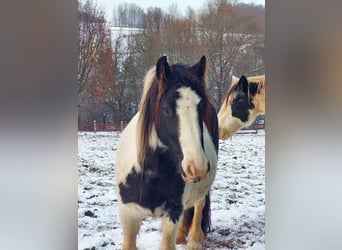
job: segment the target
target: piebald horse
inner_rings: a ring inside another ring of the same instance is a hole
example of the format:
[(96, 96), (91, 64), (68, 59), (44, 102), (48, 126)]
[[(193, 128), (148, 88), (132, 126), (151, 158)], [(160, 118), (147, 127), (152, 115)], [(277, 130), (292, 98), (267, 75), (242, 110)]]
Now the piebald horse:
[(257, 116), (265, 113), (265, 75), (260, 75), (258, 76), (249, 77), (241, 76), (240, 79), (233, 76), (232, 84), (228, 90), (218, 114), (219, 126), (219, 138), (225, 140), (234, 135), (237, 131), (243, 127), (246, 127), (252, 124)]
[(202, 223), (209, 220), (210, 209), (203, 209), (209, 205), (208, 193), (216, 173), (218, 150), (218, 127), (217, 114), (210, 100), (207, 92), (206, 73), (206, 57), (202, 57), (199, 62), (192, 66), (181, 64), (168, 65), (166, 56), (162, 56), (157, 62), (155, 67), (148, 71), (145, 77), (143, 93), (138, 112), (122, 132), (117, 151), (116, 160), (116, 185), (119, 207), (119, 216), (123, 232), (123, 250), (129, 250), (136, 249), (136, 238), (140, 228), (140, 221), (146, 217), (162, 217), (162, 238), (160, 249), (175, 249), (177, 231), (180, 220), (185, 225), (190, 209), (194, 210), (190, 228), (187, 234), (188, 238), (187, 249), (203, 249), (206, 231), (209, 223)]

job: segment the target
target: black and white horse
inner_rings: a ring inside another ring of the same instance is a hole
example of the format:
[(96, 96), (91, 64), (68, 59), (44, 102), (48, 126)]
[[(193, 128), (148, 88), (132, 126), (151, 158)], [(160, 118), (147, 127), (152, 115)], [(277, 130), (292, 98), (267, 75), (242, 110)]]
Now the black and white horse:
[(265, 75), (258, 75), (260, 76), (247, 77), (243, 76), (239, 79), (234, 76), (232, 84), (228, 90), (218, 114), (219, 126), (219, 138), (225, 140), (234, 135), (237, 131), (243, 127), (246, 127), (252, 124), (257, 116), (265, 113)]
[[(206, 58), (203, 56), (198, 63), (192, 66), (181, 64), (176, 64), (169, 66), (165, 55), (157, 61), (156, 67), (152, 68), (145, 76), (143, 93), (138, 113), (134, 116), (122, 133), (118, 147), (116, 158), (116, 179), (120, 220), (123, 231), (123, 249), (128, 250), (136, 249), (136, 237), (139, 231), (141, 220), (147, 217), (162, 217), (162, 241), (159, 249), (175, 249), (176, 243), (176, 236), (178, 241), (188, 239), (187, 249), (200, 249), (204, 248), (205, 233), (207, 229), (202, 221), (209, 221), (210, 211), (203, 208), (208, 206), (208, 192), (216, 174), (218, 147), (218, 124), (216, 112), (209, 99), (206, 82)], [(194, 210), (190, 228), (187, 228), (185, 220), (189, 209)], [(181, 221), (181, 229), (177, 236), (178, 225)]]

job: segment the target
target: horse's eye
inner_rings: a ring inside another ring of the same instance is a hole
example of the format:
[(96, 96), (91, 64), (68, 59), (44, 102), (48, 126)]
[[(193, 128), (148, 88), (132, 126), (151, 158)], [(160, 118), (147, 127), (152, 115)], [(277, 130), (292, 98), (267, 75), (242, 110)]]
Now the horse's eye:
[(234, 99), (236, 100), (233, 100), (234, 105), (235, 104), (239, 104), (244, 103), (245, 98), (241, 96), (239, 96)]
[(163, 111), (165, 115), (170, 116), (172, 114), (172, 110), (169, 108), (163, 108)]

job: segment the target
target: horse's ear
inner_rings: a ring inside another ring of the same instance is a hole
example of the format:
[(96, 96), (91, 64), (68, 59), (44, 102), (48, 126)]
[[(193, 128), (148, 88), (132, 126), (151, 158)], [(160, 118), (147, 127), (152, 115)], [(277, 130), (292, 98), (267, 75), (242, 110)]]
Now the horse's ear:
[(246, 77), (243, 75), (242, 75), (237, 84), (234, 88), (235, 91), (242, 92), (246, 95), (248, 95), (248, 90), (249, 90), (248, 86), (248, 82)]
[(169, 76), (171, 71), (167, 61), (167, 56), (163, 56), (159, 58), (156, 65), (156, 71), (157, 79), (160, 80), (166, 81), (167, 80)]
[(232, 83), (238, 82), (239, 80), (239, 78), (234, 75), (232, 75)]
[(198, 63), (197, 63), (190, 68), (198, 75), (200, 79), (203, 79), (205, 75), (206, 71), (206, 57), (204, 56), (202, 56)]

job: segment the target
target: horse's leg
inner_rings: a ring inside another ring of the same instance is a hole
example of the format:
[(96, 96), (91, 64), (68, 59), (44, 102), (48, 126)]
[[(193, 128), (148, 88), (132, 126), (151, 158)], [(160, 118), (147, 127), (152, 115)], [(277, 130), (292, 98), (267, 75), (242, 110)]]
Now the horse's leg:
[(206, 202), (205, 197), (203, 197), (203, 198), (196, 202), (194, 206), (194, 214), (192, 222), (189, 233), (188, 243), (187, 244), (187, 249), (190, 250), (200, 250), (204, 249), (205, 237), (204, 233), (201, 226), (202, 216), (202, 212)]
[(176, 235), (178, 224), (179, 223), (174, 223), (167, 217), (163, 217), (162, 222), (162, 234), (163, 236), (162, 241), (160, 246), (160, 250), (175, 250), (176, 248)]
[(120, 206), (119, 210), (120, 210), (119, 216), (123, 232), (123, 243), (122, 250), (135, 250), (137, 249), (136, 244), (136, 238), (139, 231), (140, 227), (141, 218), (133, 215), (135, 214), (130, 211), (131, 210), (126, 208), (128, 207)]
[(190, 226), (185, 216), (186, 211), (184, 211), (183, 215), (181, 220), (177, 231), (176, 242), (178, 244), (184, 244), (186, 243), (186, 239), (189, 229)]

